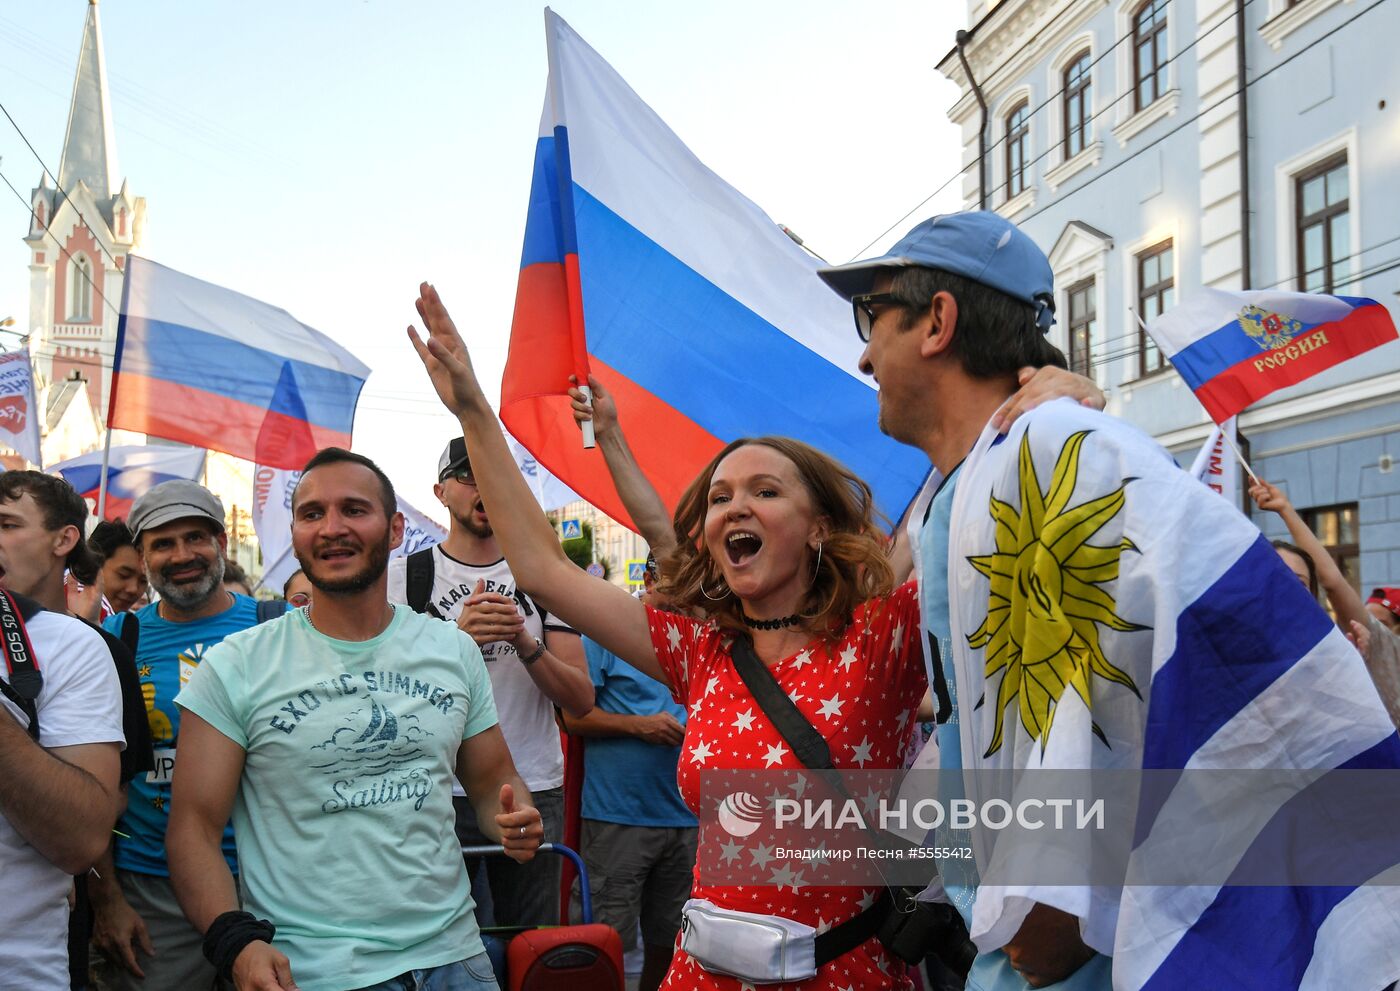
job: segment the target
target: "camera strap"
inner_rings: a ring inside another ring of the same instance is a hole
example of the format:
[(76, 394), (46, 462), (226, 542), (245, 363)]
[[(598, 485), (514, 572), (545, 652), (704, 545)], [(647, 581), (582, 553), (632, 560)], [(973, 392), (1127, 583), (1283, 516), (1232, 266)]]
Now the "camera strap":
[[(730, 647), (733, 665), (755, 701), (791, 749), (797, 760), (813, 772), (834, 771), (827, 742), (782, 689), (767, 666), (761, 661), (746, 638), (736, 637)], [(876, 934), (894, 906), (890, 891), (888, 886), (870, 907), (845, 922), (817, 935), (815, 942), (817, 967), (852, 950)], [(821, 774), (823, 778), (845, 799), (849, 800), (849, 794), (836, 774)]]
[(0, 588), (0, 650), (4, 655), (6, 667), (6, 679), (0, 679), (0, 693), (24, 712), (28, 719), (28, 733), (37, 743), (40, 732), (38, 713), (36, 701), (42, 689), (43, 679), (25, 624), (26, 619), (44, 610), (38, 603)]

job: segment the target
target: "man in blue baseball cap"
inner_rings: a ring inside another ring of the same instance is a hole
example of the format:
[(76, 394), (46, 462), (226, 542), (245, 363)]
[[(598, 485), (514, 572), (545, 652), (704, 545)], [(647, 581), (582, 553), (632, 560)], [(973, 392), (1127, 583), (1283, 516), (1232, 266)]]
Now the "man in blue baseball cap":
[[(993, 710), (997, 684), (970, 665), (957, 665), (954, 646), (964, 647), (974, 628), (965, 626), (949, 593), (969, 576), (949, 565), (954, 490), (974, 449), (1011, 448), (999, 435), (1036, 400), (1007, 408), (1023, 369), (1066, 365), (1064, 356), (1045, 336), (1054, 320), (1053, 275), (1045, 255), (1026, 234), (994, 212), (965, 212), (934, 217), (917, 225), (884, 256), (820, 270), (821, 279), (852, 303), (856, 330), (866, 345), (859, 367), (878, 381), (880, 428), (890, 437), (925, 451), (936, 469), (908, 515), (909, 536), (919, 580), (923, 621), (932, 646), (926, 658), (939, 712), (935, 767), (960, 773), (941, 776), (940, 799), (961, 797), (963, 771), (983, 768), (979, 710)], [(1007, 991), (1050, 986), (1076, 990), (1110, 988), (1110, 958), (1096, 953), (1081, 935), (1081, 919), (1059, 907), (1024, 899), (1000, 950), (977, 956), (965, 986), (980, 991)], [(971, 860), (941, 860), (939, 885), (981, 945), (989, 939), (982, 911), (973, 925), (979, 878)], [(945, 830), (929, 841), (941, 849), (969, 847), (973, 838), (965, 831)], [(1102, 395), (1086, 380), (1084, 405), (1102, 407)], [(955, 779), (958, 794), (947, 794), (947, 781)]]

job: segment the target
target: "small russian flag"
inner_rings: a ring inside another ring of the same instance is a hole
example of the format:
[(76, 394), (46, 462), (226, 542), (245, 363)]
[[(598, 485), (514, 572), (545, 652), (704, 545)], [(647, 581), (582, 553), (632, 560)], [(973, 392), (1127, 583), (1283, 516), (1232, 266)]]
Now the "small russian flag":
[(1292, 292), (1204, 290), (1154, 319), (1147, 330), (1217, 423), (1221, 423), (1276, 390), (1299, 383), (1346, 360), (1397, 338), (1396, 325), (1387, 309), (1374, 299)]

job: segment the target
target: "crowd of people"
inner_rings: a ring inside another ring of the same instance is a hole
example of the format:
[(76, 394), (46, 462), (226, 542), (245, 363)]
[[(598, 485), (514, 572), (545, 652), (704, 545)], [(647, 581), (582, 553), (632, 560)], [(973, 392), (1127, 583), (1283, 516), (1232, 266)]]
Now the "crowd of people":
[[(1082, 639), (1056, 701), (1077, 691), (1086, 709), (1132, 682), (1108, 640), (1067, 621), (1058, 581), (1098, 607), (1097, 624), (1152, 644), (1164, 632), (1120, 619), (1100, 585), (1118, 577), (1121, 555), (1220, 534), (1259, 536), (1227, 501), (1185, 476), (1151, 440), (1107, 418), (1099, 387), (1072, 372), (1044, 334), (1054, 311), (1051, 267), (1027, 236), (995, 214), (972, 212), (925, 220), (884, 256), (820, 272), (852, 308), (863, 370), (878, 382), (880, 429), (926, 454), (934, 471), (893, 539), (878, 517), (868, 484), (822, 452), (789, 437), (740, 438), (717, 452), (670, 512), (631, 453), (612, 397), (600, 381), (571, 391), (576, 419), (589, 422), (628, 512), (652, 548), (640, 597), (574, 566), (522, 479), (473, 370), (468, 346), (432, 285), (421, 286), (411, 341), (439, 398), (462, 426), (438, 459), (434, 492), (451, 519), (442, 544), (390, 560), (404, 533), (391, 480), (366, 456), (330, 447), (307, 462), (291, 503), (296, 571), (276, 599), (258, 598), (227, 552), (223, 505), (199, 483), (168, 480), (138, 497), (125, 520), (89, 524), (86, 504), (61, 478), (23, 470), (0, 474), (0, 616), (7, 666), (0, 683), (0, 900), (16, 920), (0, 938), (0, 988), (484, 991), (497, 988), (474, 892), (496, 925), (519, 928), (560, 923), (560, 860), (536, 851), (564, 839), (565, 763), (560, 731), (584, 741), (581, 847), (595, 918), (642, 945), (641, 990), (1086, 989), (1113, 988), (1114, 938), (1081, 891), (1060, 886), (997, 902), (965, 865), (931, 864), (923, 903), (949, 905), (925, 935), (907, 935), (918, 904), (871, 885), (721, 884), (703, 876), (700, 783), (705, 771), (813, 768), (789, 727), (808, 723), (836, 769), (901, 768), (928, 739), (930, 765), (956, 774), (1033, 752), (1042, 767), (1111, 742), (1034, 722), (1030, 699), (983, 696), (968, 653), (1015, 641), (1016, 665), (1062, 671), (1037, 622)], [(1355, 722), (1400, 727), (1400, 588), (1379, 588), (1364, 602), (1278, 488), (1262, 481), (1249, 490), (1259, 510), (1279, 514), (1292, 537), (1258, 566), (1291, 610), (1321, 614), (1320, 591), (1336, 617), (1338, 684), (1358, 684)], [(1139, 465), (1080, 536), (1031, 517), (1066, 512), (1078, 478)], [(766, 973), (739, 950), (775, 919), (805, 934), (796, 968)], [(1026, 603), (969, 608), (971, 571), (1035, 587)], [(988, 510), (1020, 549), (978, 558), (967, 545), (968, 514)], [(1151, 533), (1125, 532), (1123, 505), (1145, 490), (1171, 511)], [(1265, 665), (1269, 644), (1238, 637), (1230, 664)], [(1112, 730), (1114, 744), (1143, 736), (1146, 702)], [(464, 858), (461, 848), (484, 846), (502, 855)]]

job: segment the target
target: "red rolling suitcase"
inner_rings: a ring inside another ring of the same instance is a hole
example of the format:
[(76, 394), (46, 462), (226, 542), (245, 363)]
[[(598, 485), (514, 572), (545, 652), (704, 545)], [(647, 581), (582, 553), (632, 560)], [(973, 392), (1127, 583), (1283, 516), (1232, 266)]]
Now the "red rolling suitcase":
[[(530, 929), (512, 937), (506, 951), (506, 979), (502, 984), (503, 991), (624, 991), (623, 950), (620, 935), (608, 925), (592, 923), (592, 909), (586, 870), (581, 859), (575, 851), (561, 844), (541, 844), (539, 854), (555, 853), (570, 859), (579, 874), (583, 924)], [(500, 847), (466, 847), (463, 852), (470, 855), (501, 854)]]
[(528, 930), (519, 934), (510, 942), (507, 953), (509, 991), (558, 991), (566, 988), (570, 991), (622, 991), (624, 986), (623, 953), (620, 935), (609, 926), (601, 924), (584, 924), (575, 926)]

